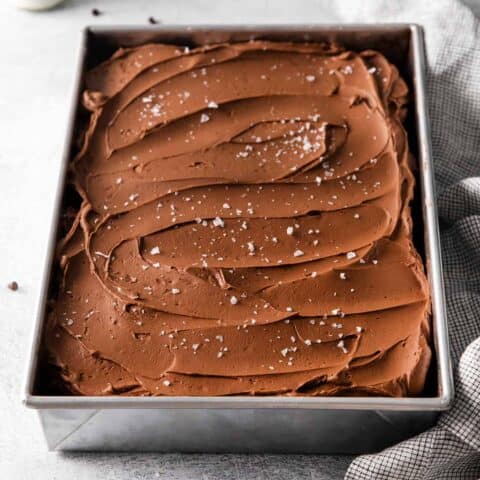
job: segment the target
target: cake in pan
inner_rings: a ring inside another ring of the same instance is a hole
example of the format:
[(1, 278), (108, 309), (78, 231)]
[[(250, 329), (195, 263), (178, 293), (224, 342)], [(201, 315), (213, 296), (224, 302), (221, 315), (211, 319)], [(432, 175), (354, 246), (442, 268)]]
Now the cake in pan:
[(53, 292), (44, 341), (55, 384), (66, 393), (82, 395), (415, 395), (422, 392), (431, 356), (429, 345), (429, 292), (422, 261), (413, 244), (410, 208), (414, 184), (406, 132), (403, 127), (408, 89), (394, 65), (376, 51), (351, 52), (331, 44), (302, 44), (253, 41), (246, 43), (211, 45), (193, 49), (171, 45), (150, 44), (121, 50), (86, 74), (82, 104), (92, 115), (81, 140), (81, 149), (71, 163), (71, 182), (81, 201), (65, 207), (65, 218), (71, 219), (58, 246), (58, 280)]

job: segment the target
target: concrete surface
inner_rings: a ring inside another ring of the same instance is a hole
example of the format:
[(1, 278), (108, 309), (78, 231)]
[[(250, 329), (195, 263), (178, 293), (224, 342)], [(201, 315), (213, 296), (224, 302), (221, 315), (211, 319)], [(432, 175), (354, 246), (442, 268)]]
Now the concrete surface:
[[(20, 394), (33, 319), (34, 302), (38, 292), (54, 190), (57, 179), (79, 33), (85, 24), (145, 24), (151, 15), (166, 23), (279, 23), (336, 22), (341, 21), (330, 1), (294, 1), (245, 0), (241, 2), (204, 0), (147, 1), (97, 0), (68, 0), (60, 7), (49, 12), (35, 13), (16, 10), (11, 1), (2, 0), (0, 4), (0, 37), (2, 48), (0, 58), (0, 353), (0, 477), (8, 480), (95, 479), (238, 479), (341, 479), (351, 458), (345, 457), (255, 455), (251, 456), (223, 455), (97, 454), (59, 454), (47, 452), (36, 414), (21, 405)], [(5, 285), (16, 279), (20, 288), (15, 292), (8, 290)], [(89, 12), (95, 7), (105, 13), (95, 18)], [(469, 0), (478, 13), (480, 4), (474, 0)]]

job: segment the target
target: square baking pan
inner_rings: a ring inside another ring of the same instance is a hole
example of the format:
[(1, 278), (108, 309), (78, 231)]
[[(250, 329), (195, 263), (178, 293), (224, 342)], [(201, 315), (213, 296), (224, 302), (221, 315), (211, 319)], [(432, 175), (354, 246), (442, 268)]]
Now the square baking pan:
[[(434, 180), (425, 87), (426, 62), (422, 27), (403, 23), (384, 25), (215, 26), (91, 27), (85, 29), (82, 39), (67, 140), (52, 219), (49, 251), (45, 261), (43, 283), (37, 304), (36, 319), (24, 393), (24, 404), (38, 411), (49, 448), (53, 450), (104, 450), (209, 452), (363, 453), (376, 451), (423, 431), (434, 423), (440, 411), (449, 408), (453, 398), (453, 382), (450, 362), (438, 223), (434, 189)], [(109, 57), (117, 48), (155, 42), (193, 46), (226, 41), (245, 41), (253, 38), (286, 41), (334, 41), (354, 50), (377, 49), (398, 67), (413, 93), (406, 125), (411, 149), (418, 162), (416, 195), (412, 210), (415, 228), (414, 235), (417, 247), (425, 259), (432, 298), (432, 332), (434, 353), (424, 396), (404, 398), (364, 397), (294, 397), (276, 396), (184, 397), (94, 397), (45, 395), (38, 387), (42, 366), (40, 359), (42, 335), (53, 267), (55, 246), (66, 181), (67, 166), (75, 151), (75, 139), (81, 116), (80, 99), (85, 71)]]

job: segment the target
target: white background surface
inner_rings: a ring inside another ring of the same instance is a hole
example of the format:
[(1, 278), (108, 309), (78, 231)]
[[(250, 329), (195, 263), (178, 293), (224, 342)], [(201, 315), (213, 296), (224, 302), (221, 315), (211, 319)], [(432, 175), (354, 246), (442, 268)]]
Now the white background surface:
[[(271, 456), (123, 454), (59, 454), (47, 452), (36, 414), (21, 406), (21, 389), (33, 318), (34, 303), (38, 293), (43, 259), (46, 250), (47, 232), (58, 174), (76, 56), (81, 28), (88, 24), (145, 24), (151, 15), (166, 23), (284, 23), (337, 22), (341, 21), (331, 1), (263, 0), (222, 1), (206, 0), (167, 0), (161, 1), (135, 0), (67, 0), (62, 7), (48, 12), (34, 13), (16, 10), (10, 0), (0, 0), (0, 312), (0, 479), (27, 479), (145, 479), (149, 478), (178, 479), (308, 478), (314, 480), (341, 478), (349, 462), (349, 457), (292, 456)], [(5, 286), (14, 279), (21, 285), (17, 292), (10, 291)], [(105, 13), (94, 18), (90, 12), (94, 6)], [(476, 10), (480, 10), (477, 0), (470, 0)]]

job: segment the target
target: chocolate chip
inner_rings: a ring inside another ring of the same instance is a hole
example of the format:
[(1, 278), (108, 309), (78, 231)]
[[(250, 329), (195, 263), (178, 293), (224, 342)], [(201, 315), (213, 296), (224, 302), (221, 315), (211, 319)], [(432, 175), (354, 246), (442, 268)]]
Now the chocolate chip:
[(8, 288), (13, 291), (19, 290), (18, 289), (18, 283), (15, 281), (13, 281), (8, 284)]
[(102, 12), (96, 8), (94, 8), (91, 10), (91, 14), (94, 16), (98, 16), (102, 14)]
[(148, 19), (148, 22), (151, 24), (157, 24), (159, 23), (157, 19), (156, 19), (152, 16), (151, 15)]

